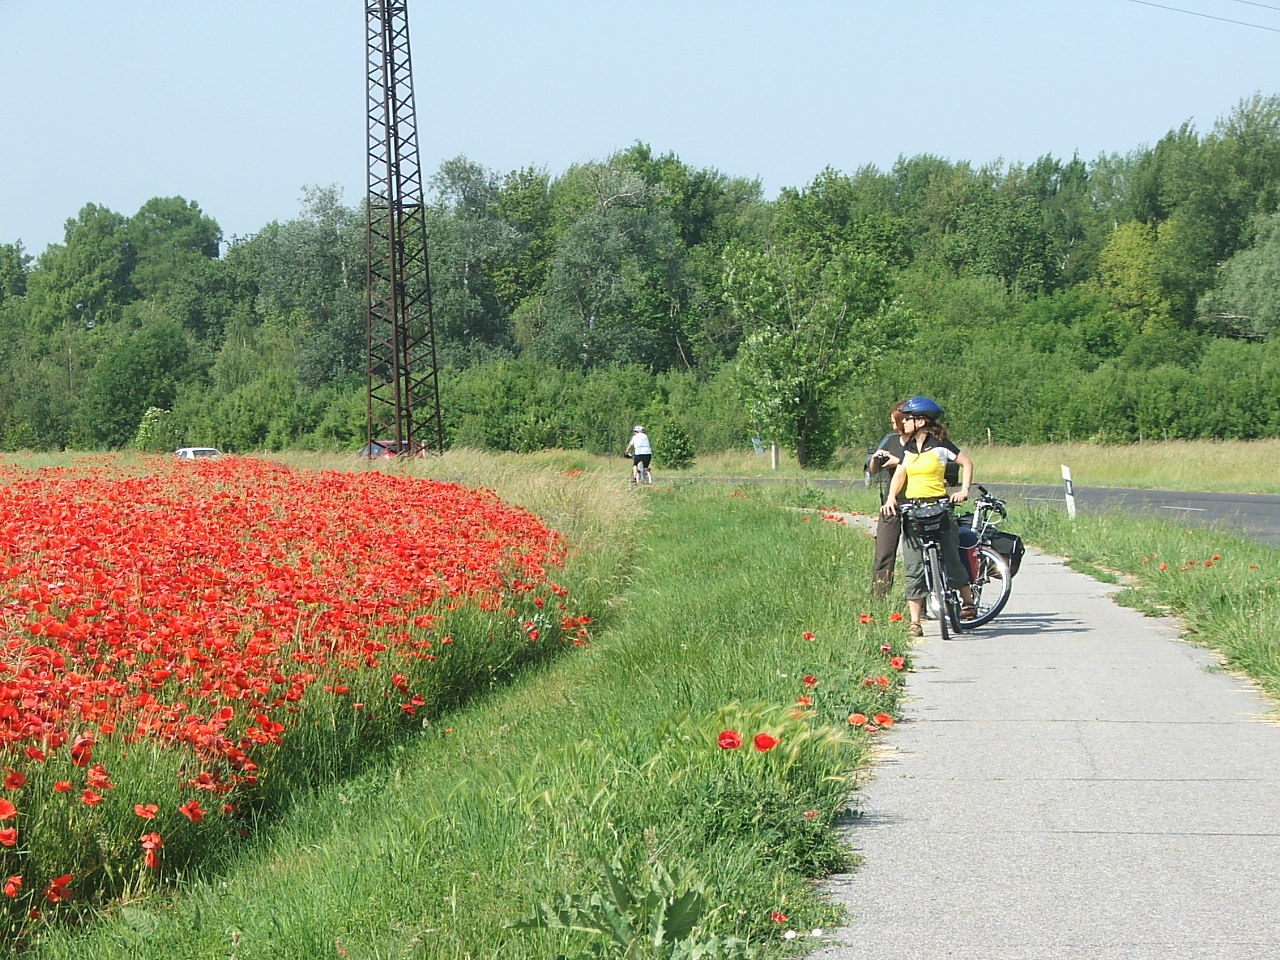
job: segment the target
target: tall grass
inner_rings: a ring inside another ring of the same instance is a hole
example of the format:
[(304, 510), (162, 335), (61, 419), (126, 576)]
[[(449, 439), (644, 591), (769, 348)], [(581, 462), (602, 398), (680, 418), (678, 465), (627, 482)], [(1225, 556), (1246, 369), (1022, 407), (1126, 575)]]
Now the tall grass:
[[(639, 893), (658, 889), (671, 905), (699, 905), (685, 941), (710, 956), (781, 956), (784, 931), (828, 925), (835, 911), (811, 891), (809, 879), (848, 864), (849, 853), (835, 841), (831, 825), (845, 813), (852, 781), (876, 735), (848, 717), (894, 713), (906, 650), (905, 630), (867, 600), (868, 538), (818, 517), (749, 500), (730, 489), (631, 490), (615, 478), (530, 470), (527, 460), (489, 484), (530, 505), (541, 496), (554, 505), (569, 488), (585, 495), (590, 507), (562, 506), (585, 533), (572, 575), (578, 583), (609, 585), (617, 599), (591, 644), (442, 719), (373, 768), (297, 803), (280, 823), (201, 880), (160, 896), (119, 905), (80, 932), (50, 932), (30, 953), (39, 957), (393, 957), (450, 958), (587, 957), (639, 929)], [(556, 925), (562, 916), (585, 928), (607, 907), (631, 923), (608, 935)], [(470, 481), (467, 463), (431, 464)], [(719, 746), (725, 730), (741, 735), (741, 748)], [(757, 733), (778, 740), (770, 750), (756, 749)]]
[(1017, 446), (975, 445), (968, 448), (980, 480), (1043, 484), (1061, 482), (1061, 465), (1070, 466), (1076, 483), (1094, 486), (1111, 486), (1153, 489), (1270, 494), (1280, 493), (1280, 474), (1264, 465), (1280, 463), (1280, 439), (1250, 441), (1173, 441), (1127, 445), (1071, 444)]
[[(1062, 464), (1071, 467), (1074, 481), (1082, 485), (1217, 492), (1280, 493), (1280, 474), (1264, 466), (1280, 462), (1280, 439), (1249, 441), (1174, 441), (1119, 445), (1080, 443), (1011, 446), (973, 442), (966, 438), (956, 438), (975, 462), (975, 477), (981, 482), (1060, 484)], [(821, 469), (801, 469), (790, 454), (779, 450), (776, 469), (770, 454), (756, 455), (750, 449), (700, 454), (689, 467), (679, 470), (665, 469), (658, 450), (654, 470), (659, 483), (684, 478), (758, 478), (801, 481), (812, 478), (840, 478), (861, 484), (866, 448), (841, 448), (829, 466)], [(542, 454), (576, 463), (578, 468), (606, 475), (625, 476), (626, 460), (583, 455), (573, 462), (571, 453)]]

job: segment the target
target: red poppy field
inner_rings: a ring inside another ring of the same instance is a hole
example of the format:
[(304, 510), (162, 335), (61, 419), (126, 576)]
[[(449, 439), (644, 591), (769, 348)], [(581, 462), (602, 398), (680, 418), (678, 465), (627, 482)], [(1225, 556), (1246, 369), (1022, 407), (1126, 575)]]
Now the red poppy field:
[(286, 801), (293, 786), (323, 779), (407, 729), (422, 730), (440, 710), (566, 642), (585, 643), (587, 618), (569, 613), (566, 591), (551, 578), (566, 550), (557, 534), (532, 515), (485, 491), (379, 472), (306, 472), (244, 457), (193, 463), (96, 459), (69, 468), (32, 471), (0, 465), (0, 741), (4, 748), (0, 817), (0, 879), (14, 934), (63, 910), (176, 877)]

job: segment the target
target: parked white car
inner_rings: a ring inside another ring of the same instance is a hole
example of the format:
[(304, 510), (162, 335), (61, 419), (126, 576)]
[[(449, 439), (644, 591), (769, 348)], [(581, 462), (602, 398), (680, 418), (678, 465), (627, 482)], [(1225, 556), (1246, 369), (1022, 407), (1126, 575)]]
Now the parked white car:
[(193, 460), (197, 459), (222, 456), (218, 449), (210, 447), (184, 447), (178, 449), (175, 455), (181, 459)]

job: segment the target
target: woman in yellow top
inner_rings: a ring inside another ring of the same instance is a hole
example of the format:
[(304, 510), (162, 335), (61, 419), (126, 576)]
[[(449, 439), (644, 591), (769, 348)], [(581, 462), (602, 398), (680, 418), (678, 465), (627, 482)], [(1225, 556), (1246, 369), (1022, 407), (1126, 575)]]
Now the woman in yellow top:
[[(961, 503), (968, 499), (973, 469), (972, 460), (947, 439), (946, 431), (938, 422), (943, 414), (943, 409), (928, 397), (916, 396), (905, 402), (901, 409), (904, 433), (904, 457), (896, 468), (881, 513), (887, 517), (897, 514), (899, 494), (910, 500), (948, 498), (945, 476), (948, 463), (955, 461), (961, 470), (961, 487), (948, 496), (952, 503)], [(922, 542), (907, 525), (902, 538), (907, 600), (910, 615), (909, 634), (914, 637), (922, 636), (921, 620), (927, 595)], [(960, 591), (963, 604), (961, 618), (970, 619), (976, 615), (967, 574), (961, 562), (958, 540), (958, 530), (953, 517), (948, 514), (948, 521), (940, 536), (945, 573), (949, 586)]]

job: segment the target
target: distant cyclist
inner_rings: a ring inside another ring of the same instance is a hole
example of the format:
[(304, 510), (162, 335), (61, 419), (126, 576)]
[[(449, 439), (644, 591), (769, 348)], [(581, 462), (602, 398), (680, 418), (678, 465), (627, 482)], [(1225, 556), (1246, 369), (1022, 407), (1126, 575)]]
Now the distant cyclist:
[(631, 482), (636, 483), (639, 479), (643, 471), (649, 470), (652, 456), (651, 442), (642, 425), (636, 425), (633, 429), (633, 434), (625, 449), (626, 454), (633, 458), (633, 470)]

